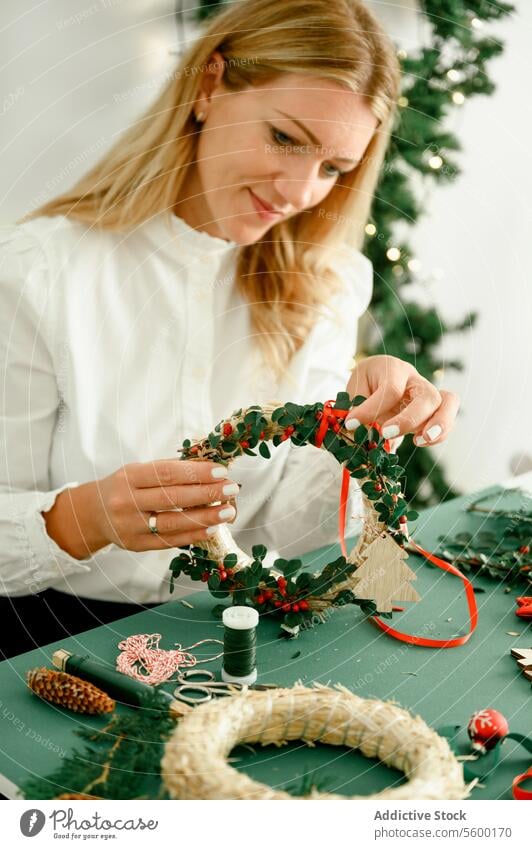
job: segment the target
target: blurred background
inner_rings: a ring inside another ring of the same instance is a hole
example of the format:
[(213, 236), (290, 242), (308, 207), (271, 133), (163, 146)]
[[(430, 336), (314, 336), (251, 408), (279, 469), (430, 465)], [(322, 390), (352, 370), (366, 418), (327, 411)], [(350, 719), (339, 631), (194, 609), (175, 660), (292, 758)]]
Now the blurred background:
[[(529, 328), (532, 302), (528, 250), (532, 247), (530, 145), (532, 107), (528, 89), (531, 78), (532, 3), (520, 0), (510, 4), (471, 0), (397, 0), (391, 3), (366, 0), (395, 42), (404, 70), (402, 113), (367, 233), (365, 249), (375, 268), (375, 298), (361, 326), (359, 357), (384, 352), (408, 359), (437, 385), (458, 392), (462, 408), (452, 436), (438, 449), (415, 450), (407, 439), (401, 449), (408, 476), (408, 494), (418, 507), (480, 488), (532, 468), (532, 347)], [(3, 0), (0, 16), (1, 223), (10, 223), (72, 185), (147, 107), (174, 68), (185, 45), (199, 36), (208, 10), (189, 0), (174, 3), (161, 0)]]

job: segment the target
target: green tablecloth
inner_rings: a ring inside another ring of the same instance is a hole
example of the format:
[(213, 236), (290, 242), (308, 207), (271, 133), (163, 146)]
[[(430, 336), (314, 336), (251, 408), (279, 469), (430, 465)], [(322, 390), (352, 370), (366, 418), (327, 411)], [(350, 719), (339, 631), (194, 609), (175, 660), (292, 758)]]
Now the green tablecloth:
[[(434, 728), (449, 724), (465, 725), (473, 711), (493, 706), (506, 715), (512, 731), (532, 732), (532, 688), (509, 653), (513, 646), (532, 647), (532, 628), (515, 617), (515, 597), (520, 591), (505, 592), (505, 585), (487, 577), (473, 577), (474, 586), (485, 590), (476, 596), (479, 609), (479, 627), (465, 646), (437, 650), (406, 645), (384, 634), (353, 605), (333, 612), (326, 624), (306, 630), (295, 640), (280, 638), (279, 622), (264, 621), (259, 625), (257, 655), (260, 680), (288, 686), (299, 679), (303, 682), (342, 683), (362, 697), (392, 699), (421, 717)], [(117, 643), (127, 634), (160, 632), (163, 636), (161, 647), (172, 648), (175, 641), (186, 646), (206, 637), (222, 637), (221, 624), (210, 614), (215, 601), (205, 589), (188, 597), (192, 610), (177, 600), (0, 663), (0, 791), (10, 796), (29, 775), (47, 775), (57, 768), (64, 754), (83, 747), (81, 739), (74, 733), (77, 728), (103, 725), (103, 718), (75, 715), (41, 702), (26, 689), (24, 677), (27, 668), (50, 664), (51, 653), (59, 646), (113, 664), (118, 652)], [(329, 790), (346, 794), (368, 794), (404, 780), (402, 774), (356, 752), (319, 745), (314, 750), (298, 742), (280, 749), (268, 747), (255, 753), (238, 751), (237, 767), (274, 786), (300, 786), (304, 776), (317, 775)], [(422, 557), (412, 555), (407, 563), (417, 574), (415, 585), (423, 599), (402, 614), (394, 614), (393, 624), (398, 629), (444, 639), (464, 632), (469, 624), (462, 580), (428, 566)], [(439, 535), (486, 528), (486, 518), (465, 513), (464, 508), (473, 496), (465, 496), (423, 512), (410, 529), (415, 542), (430, 551), (436, 548)], [(517, 744), (509, 740), (502, 746), (502, 763), (484, 787), (475, 787), (470, 798), (511, 798), (511, 778), (530, 767), (530, 755)], [(318, 569), (338, 555), (339, 546), (330, 546), (304, 556), (305, 565)], [(490, 505), (496, 505), (504, 490), (494, 486), (481, 494), (491, 496)], [(147, 781), (147, 796), (158, 794), (153, 782)], [(213, 645), (202, 646), (204, 657), (213, 653)], [(208, 666), (219, 672), (221, 660)], [(519, 637), (508, 635), (508, 631), (521, 632)]]

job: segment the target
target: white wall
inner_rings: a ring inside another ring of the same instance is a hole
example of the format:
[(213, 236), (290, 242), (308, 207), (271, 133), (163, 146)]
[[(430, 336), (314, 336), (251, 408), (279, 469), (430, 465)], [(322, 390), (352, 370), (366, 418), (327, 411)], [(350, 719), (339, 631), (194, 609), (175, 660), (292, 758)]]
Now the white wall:
[[(426, 189), (427, 215), (409, 238), (422, 265), (413, 295), (437, 305), (443, 319), (458, 320), (471, 308), (480, 312), (478, 329), (446, 341), (443, 359), (461, 359), (467, 364), (463, 375), (447, 371), (440, 385), (456, 390), (462, 398), (462, 412), (451, 439), (438, 450), (453, 484), (468, 491), (508, 476), (517, 453), (532, 454), (529, 426), (532, 422), (530, 321), (531, 311), (528, 253), (532, 240), (530, 224), (531, 179), (529, 138), (532, 127), (532, 110), (525, 81), (531, 80), (529, 50), (532, 33), (532, 6), (525, 0), (517, 0), (518, 16), (486, 28), (507, 45), (504, 56), (491, 62), (490, 73), (499, 87), (493, 98), (475, 98), (456, 111), (449, 126), (456, 131), (464, 148), (458, 159), (464, 172), (453, 187)], [(169, 52), (178, 48), (178, 32), (174, 17), (174, 3), (163, 0), (54, 0), (36, 3), (4, 0), (0, 11), (0, 175), (0, 221), (13, 221), (29, 209), (66, 189), (109, 148), (116, 136), (150, 103), (176, 59)], [(371, 3), (397, 44), (409, 50), (425, 40), (427, 28), (414, 0)]]

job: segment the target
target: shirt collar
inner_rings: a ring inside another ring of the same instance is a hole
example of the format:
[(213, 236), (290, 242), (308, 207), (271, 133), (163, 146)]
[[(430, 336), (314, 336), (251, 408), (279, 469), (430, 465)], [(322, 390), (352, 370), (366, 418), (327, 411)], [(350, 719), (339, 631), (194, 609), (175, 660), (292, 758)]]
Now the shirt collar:
[(181, 218), (170, 212), (164, 212), (150, 220), (150, 228), (161, 226), (161, 230), (166, 234), (167, 246), (180, 252), (185, 252), (188, 256), (210, 258), (220, 260), (239, 247), (238, 243), (213, 236), (205, 232), (193, 228)]

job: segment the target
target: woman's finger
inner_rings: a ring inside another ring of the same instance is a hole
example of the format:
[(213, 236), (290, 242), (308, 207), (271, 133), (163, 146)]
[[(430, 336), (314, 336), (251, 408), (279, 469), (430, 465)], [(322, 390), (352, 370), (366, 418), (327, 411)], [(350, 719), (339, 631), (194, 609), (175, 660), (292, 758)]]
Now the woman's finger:
[[(224, 504), (215, 506), (191, 508), (186, 510), (164, 511), (156, 512), (157, 519), (156, 524), (158, 534), (163, 536), (173, 534), (194, 532), (212, 528), (211, 535), (215, 531), (218, 524), (230, 521), (235, 518), (236, 512), (235, 507), (231, 504)], [(142, 524), (138, 529), (142, 533), (149, 531), (148, 520), (150, 514), (139, 514), (139, 519)]]
[(361, 424), (368, 424), (372, 422), (382, 422), (383, 416), (399, 404), (405, 389), (400, 380), (392, 380), (383, 382), (368, 399), (358, 406), (351, 409), (345, 421), (345, 427), (349, 430), (354, 430)]
[(408, 433), (416, 433), (422, 428), (424, 424), (435, 412), (440, 407), (442, 400), (440, 393), (431, 383), (423, 378), (419, 378), (408, 385), (406, 395), (409, 401), (400, 413), (382, 423), (382, 437), (391, 438)]
[(436, 413), (425, 422), (422, 428), (414, 438), (414, 444), (421, 447), (425, 445), (435, 445), (445, 440), (453, 427), (460, 405), (460, 399), (456, 394), (445, 390), (440, 390), (440, 394), (442, 398), (442, 402)]
[(141, 463), (132, 463), (123, 467), (121, 471), (124, 475), (130, 487), (141, 488), (168, 487), (187, 484), (206, 484), (228, 477), (228, 469), (225, 465), (208, 461), (190, 461), (170, 458)]
[(177, 508), (185, 509), (191, 507), (204, 506), (219, 501), (226, 501), (238, 494), (240, 489), (239, 484), (227, 479), (219, 483), (212, 483), (200, 485), (196, 484), (146, 488), (136, 489), (134, 493), (135, 505), (142, 511), (162, 511)]

